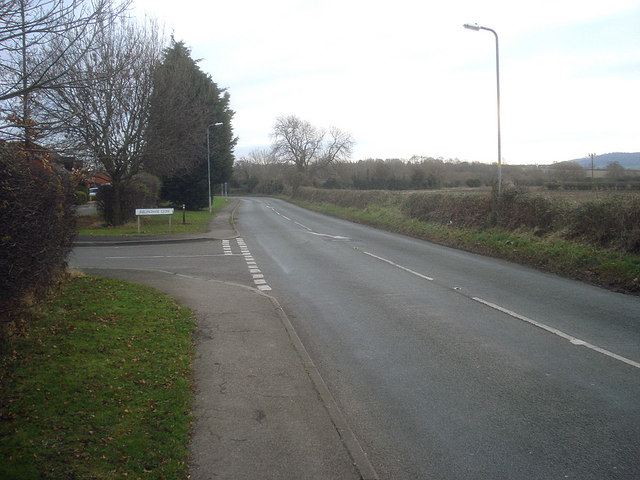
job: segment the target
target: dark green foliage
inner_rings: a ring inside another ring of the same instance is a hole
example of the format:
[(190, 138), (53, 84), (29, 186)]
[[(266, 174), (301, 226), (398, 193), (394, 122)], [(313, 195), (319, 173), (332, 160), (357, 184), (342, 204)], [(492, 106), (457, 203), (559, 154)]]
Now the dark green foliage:
[(163, 178), (162, 197), (178, 206), (186, 204), (189, 209), (196, 209), (208, 205), (207, 158), (207, 129), (209, 133), (209, 146), (212, 192), (215, 185), (230, 180), (234, 161), (233, 150), (236, 141), (233, 137), (231, 122), (234, 113), (229, 107), (229, 95), (224, 93), (210, 77), (202, 71), (191, 57), (189, 49), (181, 42), (173, 42), (165, 52), (163, 61), (156, 71), (154, 77), (154, 91), (151, 99), (150, 118), (146, 136), (145, 169)]
[(74, 236), (75, 224), (74, 206), (75, 182), (70, 175), (58, 171), (55, 166), (44, 158), (30, 158), (16, 148), (0, 146), (0, 223), (2, 230), (0, 237), (0, 312), (0, 320), (5, 321), (20, 312), (26, 298), (30, 296), (37, 298), (43, 295), (66, 267), (66, 260)]
[(120, 205), (122, 209), (121, 214), (122, 221), (125, 223), (135, 218), (135, 208), (149, 208), (157, 206), (159, 196), (160, 182), (158, 178), (152, 175), (144, 173), (136, 175), (130, 183), (120, 190), (119, 195), (119, 203), (114, 200), (116, 193), (113, 185), (105, 185), (100, 187), (96, 199), (98, 209), (107, 225), (116, 225), (114, 207), (116, 205)]
[(161, 197), (172, 202), (176, 206), (180, 207), (183, 203), (188, 210), (196, 210), (208, 206), (208, 196), (207, 167), (206, 162), (201, 162), (190, 169), (182, 169), (170, 177), (165, 179), (162, 186)]
[(482, 182), (480, 179), (474, 178), (476, 179), (467, 179), (465, 182), (465, 184), (469, 187), (476, 188), (482, 186)]

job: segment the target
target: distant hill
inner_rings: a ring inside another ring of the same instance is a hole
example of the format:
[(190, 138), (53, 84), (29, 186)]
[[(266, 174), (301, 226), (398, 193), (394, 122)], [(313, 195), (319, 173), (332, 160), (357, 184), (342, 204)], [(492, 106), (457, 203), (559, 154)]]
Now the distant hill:
[[(609, 163), (616, 162), (616, 161), (623, 167), (627, 169), (640, 170), (640, 152), (636, 153), (611, 153), (594, 156), (594, 168), (599, 169), (605, 169)], [(590, 156), (585, 158), (571, 160), (586, 168), (591, 168), (591, 160)]]

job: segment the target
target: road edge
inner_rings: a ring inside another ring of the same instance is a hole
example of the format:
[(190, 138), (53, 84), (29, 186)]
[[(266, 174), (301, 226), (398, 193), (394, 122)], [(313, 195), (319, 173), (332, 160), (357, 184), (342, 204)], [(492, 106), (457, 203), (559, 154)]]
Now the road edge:
[(361, 476), (362, 480), (379, 480), (377, 473), (354, 433), (349, 426), (344, 416), (305, 347), (288, 317), (275, 297), (258, 291), (263, 295), (269, 298), (277, 312), (284, 327), (301, 360), (327, 411), (329, 416)]
[(202, 280), (214, 283), (220, 283), (238, 288), (250, 290), (269, 299), (286, 331), (288, 336), (325, 408), (334, 427), (360, 475), (362, 480), (379, 480), (377, 473), (354, 433), (348, 424), (345, 417), (323, 379), (319, 371), (297, 333), (286, 313), (276, 298), (254, 287), (237, 283), (214, 279), (206, 279), (195, 276), (172, 272), (160, 269), (96, 268), (75, 268), (72, 269), (90, 275), (109, 276), (108, 271), (118, 272), (135, 271), (146, 272), (157, 272), (173, 276)]

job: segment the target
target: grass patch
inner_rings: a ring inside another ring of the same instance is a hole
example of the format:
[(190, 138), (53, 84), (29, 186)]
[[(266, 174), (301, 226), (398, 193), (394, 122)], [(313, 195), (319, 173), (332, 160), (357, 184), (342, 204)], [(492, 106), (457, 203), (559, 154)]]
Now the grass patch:
[(99, 214), (81, 215), (77, 217), (77, 234), (85, 236), (125, 236), (179, 234), (198, 233), (207, 232), (209, 224), (215, 213), (229, 203), (229, 199), (214, 197), (212, 204), (212, 214), (206, 209), (198, 211), (185, 211), (185, 224), (183, 224), (183, 211), (176, 208), (171, 219), (171, 232), (169, 228), (169, 215), (145, 216), (141, 217), (141, 231), (138, 235), (137, 220), (116, 227), (105, 226)]
[(186, 479), (192, 402), (191, 381), (191, 364), (194, 353), (191, 336), (194, 325), (192, 313), (164, 295), (148, 287), (97, 277), (67, 278), (56, 294), (42, 305), (32, 318), (16, 326), (3, 347), (0, 366), (0, 479), (142, 478), (151, 479)]
[(579, 241), (571, 241), (551, 235), (539, 236), (526, 229), (510, 232), (497, 228), (486, 229), (457, 227), (436, 222), (426, 222), (404, 215), (401, 209), (396, 203), (370, 204), (364, 208), (342, 207), (328, 203), (314, 203), (296, 199), (288, 199), (300, 206), (330, 215), (382, 229), (411, 236), (436, 243), (472, 252), (504, 259), (627, 293), (640, 294), (640, 256), (612, 249), (599, 248)]

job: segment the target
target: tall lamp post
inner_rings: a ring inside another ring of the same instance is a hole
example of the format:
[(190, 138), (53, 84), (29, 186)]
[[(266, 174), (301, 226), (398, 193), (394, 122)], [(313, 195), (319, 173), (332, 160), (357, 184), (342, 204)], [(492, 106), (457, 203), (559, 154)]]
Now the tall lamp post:
[(499, 55), (498, 36), (495, 30), (475, 24), (464, 24), (464, 28), (475, 31), (484, 30), (493, 33), (495, 37), (496, 51), (496, 70), (497, 92), (497, 119), (498, 141), (498, 193), (501, 194), (501, 140), (500, 117), (500, 90), (499, 67)]
[(210, 156), (210, 127), (222, 125), (224, 124), (221, 122), (217, 122), (207, 126), (207, 155), (208, 177), (208, 199), (209, 213), (213, 212), (212, 211), (212, 207), (211, 186), (211, 179)]

